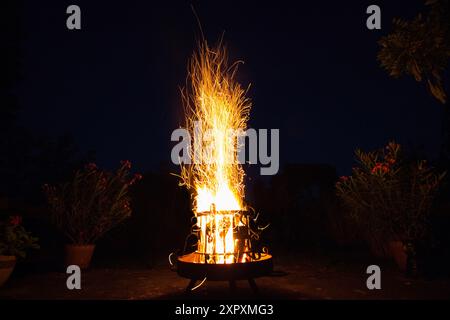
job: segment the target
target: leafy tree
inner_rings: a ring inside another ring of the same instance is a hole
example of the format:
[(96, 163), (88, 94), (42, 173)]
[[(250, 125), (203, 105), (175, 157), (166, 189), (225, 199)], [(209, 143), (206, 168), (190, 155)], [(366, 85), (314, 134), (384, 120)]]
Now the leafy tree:
[(419, 13), (413, 20), (407, 20), (399, 18), (394, 19), (392, 32), (379, 40), (380, 49), (377, 57), (384, 69), (393, 77), (398, 78), (403, 75), (412, 76), (416, 81), (424, 83), (433, 97), (444, 105), (442, 124), (442, 136), (440, 162), (446, 167), (450, 167), (450, 108), (443, 80), (443, 76), (447, 68), (450, 55), (450, 0), (425, 0), (425, 4), (429, 9), (426, 14)]
[(447, 67), (450, 54), (450, 15), (449, 0), (426, 0), (425, 3), (430, 9), (426, 15), (420, 13), (414, 19), (409, 21), (401, 18), (397, 18), (393, 20), (394, 27), (392, 32), (386, 36), (382, 37), (379, 41), (381, 48), (378, 54), (378, 59), (385, 70), (392, 76), (397, 78), (403, 75), (408, 75), (413, 77), (417, 82), (424, 82), (434, 97), (444, 105), (447, 100), (447, 96), (442, 79), (442, 74)]

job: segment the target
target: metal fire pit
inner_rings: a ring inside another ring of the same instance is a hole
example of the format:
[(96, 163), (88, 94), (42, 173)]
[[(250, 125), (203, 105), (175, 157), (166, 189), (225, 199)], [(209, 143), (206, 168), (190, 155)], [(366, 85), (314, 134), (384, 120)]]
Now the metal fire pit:
[[(254, 246), (254, 239), (259, 240), (259, 230), (253, 231), (258, 227), (250, 224), (256, 222), (257, 218), (254, 213), (246, 210), (234, 211), (216, 211), (214, 205), (209, 212), (197, 213), (190, 233), (196, 237), (196, 251), (179, 256), (177, 260), (177, 274), (191, 280), (186, 290), (189, 292), (196, 288), (196, 281), (202, 281), (200, 285), (206, 280), (219, 281), (229, 281), (230, 289), (235, 289), (235, 280), (247, 280), (253, 290), (258, 291), (254, 279), (271, 273), (273, 269), (272, 257), (265, 248)], [(229, 235), (231, 229), (234, 241), (233, 252), (226, 252), (226, 246), (225, 239), (221, 251), (216, 251), (214, 247), (207, 247), (218, 234)], [(214, 217), (220, 215), (219, 223), (207, 217)]]
[(247, 262), (243, 262), (223, 264), (218, 264), (198, 263), (198, 253), (195, 252), (178, 257), (177, 270), (178, 275), (191, 280), (185, 291), (190, 292), (195, 286), (197, 281), (201, 281), (205, 279), (213, 281), (229, 281), (230, 289), (234, 290), (236, 286), (235, 283), (236, 280), (248, 280), (250, 286), (255, 293), (258, 289), (254, 280), (256, 278), (268, 275), (272, 272), (273, 266), (272, 255), (263, 253), (260, 258), (260, 259)]

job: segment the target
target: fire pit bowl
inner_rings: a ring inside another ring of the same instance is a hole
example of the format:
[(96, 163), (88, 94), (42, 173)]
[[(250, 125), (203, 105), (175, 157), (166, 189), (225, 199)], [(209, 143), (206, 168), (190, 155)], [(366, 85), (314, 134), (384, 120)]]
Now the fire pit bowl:
[(244, 280), (265, 276), (272, 272), (273, 268), (272, 256), (268, 254), (263, 254), (259, 260), (248, 262), (224, 264), (213, 264), (199, 263), (195, 262), (196, 258), (196, 253), (192, 253), (178, 257), (177, 271), (178, 275), (190, 279), (201, 280), (206, 277), (208, 280), (217, 281)]
[(254, 280), (256, 278), (269, 275), (273, 270), (273, 262), (271, 254), (262, 254), (260, 259), (248, 262), (244, 262), (224, 264), (215, 264), (199, 263), (198, 253), (195, 252), (178, 257), (177, 270), (178, 275), (191, 280), (186, 290), (188, 292), (192, 291), (197, 281), (205, 279), (212, 281), (229, 281), (230, 287), (232, 291), (236, 288), (235, 281), (240, 280), (248, 280), (249, 283), (254, 292), (259, 291)]

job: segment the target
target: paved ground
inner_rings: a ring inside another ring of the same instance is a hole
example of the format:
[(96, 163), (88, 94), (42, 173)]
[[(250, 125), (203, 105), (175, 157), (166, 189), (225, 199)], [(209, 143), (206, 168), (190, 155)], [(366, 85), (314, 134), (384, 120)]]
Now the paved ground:
[[(227, 282), (208, 282), (190, 295), (189, 299), (242, 298), (295, 299), (450, 299), (450, 280), (444, 278), (432, 280), (418, 279), (410, 279), (401, 274), (391, 262), (380, 262), (368, 257), (356, 257), (351, 254), (342, 254), (332, 257), (328, 254), (325, 258), (319, 254), (310, 254), (274, 260), (276, 273), (272, 276), (256, 279), (260, 290), (258, 297), (254, 295), (245, 281), (238, 281), (236, 293), (231, 294)], [(66, 287), (66, 274), (57, 272), (15, 275), (0, 290), (0, 299), (178, 299), (187, 297), (183, 292), (189, 280), (178, 277), (176, 273), (170, 270), (164, 261), (150, 269), (142, 266), (106, 268), (96, 267), (82, 273), (82, 289), (69, 291)], [(382, 289), (369, 291), (366, 287), (367, 276), (365, 272), (368, 265), (374, 263), (379, 264), (382, 270)]]

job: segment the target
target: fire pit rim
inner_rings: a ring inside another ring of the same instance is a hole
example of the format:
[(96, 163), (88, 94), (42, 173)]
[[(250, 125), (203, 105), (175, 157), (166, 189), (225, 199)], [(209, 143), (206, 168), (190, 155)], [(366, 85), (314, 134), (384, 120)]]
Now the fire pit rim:
[(264, 254), (261, 259), (248, 262), (226, 263), (216, 264), (198, 263), (192, 261), (195, 253), (191, 253), (177, 257), (177, 272), (179, 276), (190, 279), (195, 279), (200, 280), (206, 278), (213, 281), (218, 281), (241, 280), (258, 278), (269, 275), (273, 270), (273, 257), (269, 254)]

